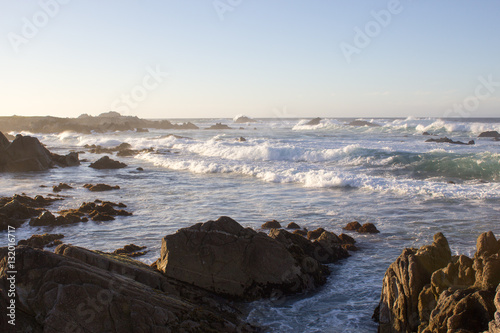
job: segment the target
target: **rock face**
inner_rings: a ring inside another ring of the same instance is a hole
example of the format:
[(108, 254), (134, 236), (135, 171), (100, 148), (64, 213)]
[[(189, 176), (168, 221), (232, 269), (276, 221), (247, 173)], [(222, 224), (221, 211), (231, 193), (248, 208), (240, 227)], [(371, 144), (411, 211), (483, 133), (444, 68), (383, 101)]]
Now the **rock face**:
[(287, 294), (300, 292), (311, 289), (325, 282), (327, 273), (327, 268), (311, 257), (305, 255), (300, 261), (280, 241), (248, 228), (244, 228), (235, 221), (228, 217), (222, 217), (217, 220), (204, 223), (199, 223), (190, 227), (181, 229), (174, 234), (163, 238), (160, 258), (155, 265), (167, 276), (234, 299), (251, 300), (269, 296), (276, 293)]
[[(220, 301), (216, 301), (211, 295), (167, 278), (149, 266), (122, 256), (117, 256), (95, 252), (67, 245), (60, 245), (54, 253), (19, 245), (16, 249), (16, 331), (23, 332), (207, 332), (255, 332), (257, 329), (239, 320), (234, 310)], [(3, 247), (0, 251), (0, 305), (4, 310), (9, 304), (7, 292), (9, 288), (7, 261), (7, 249)], [(10, 332), (12, 327), (6, 320), (0, 320), (0, 332)]]
[(107, 156), (103, 156), (103, 157), (91, 164), (90, 165), (89, 167), (96, 169), (118, 169), (127, 167), (127, 165), (126, 164), (112, 159)]
[(500, 296), (494, 293), (500, 282), (500, 245), (491, 231), (478, 237), (477, 250), (473, 259), (462, 255), (451, 257), (447, 241), (442, 234), (436, 234), (432, 245), (417, 249), (405, 249), (398, 259), (391, 265), (385, 274), (380, 304), (373, 317), (379, 322), (379, 332), (421, 332), (425, 333), (458, 332), (482, 332), (489, 329), (493, 333), (499, 327), (500, 317), (494, 314), (500, 304), (494, 300)]
[(77, 153), (70, 153), (65, 156), (54, 154), (49, 151), (41, 144), (37, 138), (28, 136), (18, 135), (11, 143), (0, 131), (0, 172), (16, 172), (39, 171), (43, 171), (55, 166), (65, 167), (70, 166), (75, 166), (80, 164)]

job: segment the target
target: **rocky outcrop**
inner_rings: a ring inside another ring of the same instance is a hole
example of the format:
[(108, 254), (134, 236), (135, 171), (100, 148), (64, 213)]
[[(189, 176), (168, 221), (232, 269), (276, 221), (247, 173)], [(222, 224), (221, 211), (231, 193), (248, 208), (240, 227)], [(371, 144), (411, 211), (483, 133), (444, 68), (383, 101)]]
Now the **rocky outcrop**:
[(464, 145), (473, 145), (475, 144), (474, 140), (471, 140), (467, 142), (469, 143), (465, 143), (461, 141), (455, 141), (446, 137), (441, 138), (436, 139), (432, 138), (425, 141), (426, 142), (445, 143)]
[(103, 157), (96, 161), (90, 164), (89, 167), (96, 169), (118, 169), (127, 167), (127, 164), (109, 158), (109, 156), (103, 156)]
[[(115, 333), (140, 332), (257, 332), (256, 328), (243, 322), (237, 317), (238, 313), (223, 301), (214, 299), (210, 294), (167, 278), (151, 267), (125, 257), (101, 253), (67, 245), (60, 245), (54, 253), (19, 245), (16, 249), (16, 332), (111, 332)], [(0, 306), (4, 309), (11, 303), (8, 295), (10, 274), (7, 265), (7, 249), (3, 247), (0, 251)], [(0, 320), (0, 332), (10, 332), (12, 327), (6, 320)]]
[(118, 250), (113, 251), (113, 255), (114, 254), (122, 255), (130, 257), (135, 257), (144, 255), (150, 251), (139, 251), (146, 248), (146, 246), (138, 246), (134, 244), (129, 244), (127, 245), (126, 245), (122, 248), (116, 249)]
[(481, 134), (477, 137), (489, 137), (498, 138), (500, 137), (500, 133), (499, 133), (496, 131), (487, 131), (480, 133)]
[(432, 245), (417, 249), (405, 249), (398, 259), (390, 266), (385, 275), (380, 303), (374, 314), (374, 319), (379, 320), (379, 332), (421, 332), (425, 333), (468, 332), (482, 332), (489, 329), (494, 332), (500, 322), (500, 316), (496, 317), (495, 291), (500, 283), (500, 245), (491, 231), (478, 236), (477, 250), (473, 259), (463, 255), (451, 257), (447, 241), (442, 234), (436, 234)]
[(7, 230), (9, 226), (16, 228), (23, 224), (26, 220), (39, 215), (45, 211), (44, 207), (48, 206), (53, 202), (61, 199), (55, 198), (46, 198), (39, 196), (32, 198), (22, 195), (17, 195), (17, 194), (12, 197), (4, 197), (0, 198), (0, 230)]
[(9, 142), (4, 135), (0, 133), (0, 172), (16, 172), (39, 171), (43, 171), (56, 166), (62, 167), (75, 166), (80, 164), (77, 153), (70, 153), (64, 156), (52, 153), (43, 146), (37, 138), (28, 136), (17, 135), (13, 141)]
[(223, 130), (232, 129), (228, 125), (220, 123), (216, 123), (216, 124), (211, 126), (205, 129), (210, 130)]
[(110, 191), (111, 190), (120, 189), (120, 186), (117, 185), (113, 186), (101, 183), (95, 185), (89, 184), (85, 184), (83, 187), (88, 189), (89, 191), (96, 192)]
[(380, 232), (373, 223), (366, 223), (362, 225), (358, 222), (354, 221), (349, 223), (342, 229), (350, 231), (356, 231), (360, 233), (380, 233)]
[(58, 185), (54, 185), (53, 188), (53, 192), (57, 192), (56, 193), (63, 191), (62, 190), (72, 189), (74, 188), (65, 183), (59, 183)]
[(240, 116), (234, 119), (234, 123), (253, 123), (257, 122), (257, 121), (246, 116)]
[(320, 124), (322, 119), (323, 118), (316, 117), (318, 118), (315, 118), (307, 122), (305, 125), (310, 126), (315, 126)]
[(46, 234), (38, 235), (32, 235), (29, 239), (25, 240), (20, 240), (17, 245), (26, 245), (35, 248), (43, 249), (45, 247), (53, 247), (62, 244), (61, 238), (65, 238), (63, 234), (52, 234), (44, 233)]
[[(164, 237), (162, 242), (161, 255), (155, 266), (167, 276), (188, 283), (230, 298), (245, 300), (252, 300), (278, 293), (283, 294), (297, 293), (312, 289), (324, 283), (328, 272), (327, 268), (311, 257), (298, 255), (280, 241), (276, 239), (248, 228), (244, 228), (235, 221), (228, 217), (222, 217), (217, 220), (198, 224), (178, 230), (175, 234)], [(300, 236), (294, 235), (301, 238), (305, 242), (309, 242)], [(273, 229), (270, 232), (283, 230)]]
[(273, 221), (268, 221), (263, 224), (262, 224), (261, 228), (264, 229), (281, 228), (282, 228), (281, 223), (275, 220), (271, 220)]
[(297, 223), (293, 222), (290, 222), (287, 226), (286, 228), (289, 229), (300, 229), (300, 227)]
[(133, 149), (131, 145), (125, 142), (124, 142), (114, 147), (108, 148), (93, 144), (94, 145), (85, 145), (84, 148), (89, 149), (89, 153), (102, 154), (111, 154), (116, 153), (116, 156), (127, 157), (134, 156), (142, 152), (152, 152), (155, 150), (152, 148), (143, 149), (139, 150)]

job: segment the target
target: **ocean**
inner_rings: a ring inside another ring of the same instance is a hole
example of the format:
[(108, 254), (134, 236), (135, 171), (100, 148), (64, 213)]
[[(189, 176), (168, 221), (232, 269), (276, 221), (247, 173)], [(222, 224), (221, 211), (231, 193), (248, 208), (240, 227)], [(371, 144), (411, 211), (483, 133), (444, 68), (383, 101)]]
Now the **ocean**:
[[(31, 196), (52, 194), (52, 186), (64, 181), (75, 188), (59, 193), (65, 198), (48, 207), (52, 211), (79, 207), (82, 202), (99, 199), (125, 203), (134, 215), (107, 222), (91, 222), (55, 227), (30, 227), (27, 223), (15, 231), (18, 240), (46, 232), (65, 234), (64, 242), (96, 250), (111, 251), (130, 243), (148, 247), (149, 253), (137, 259), (150, 264), (159, 257), (162, 237), (192, 224), (229, 216), (245, 226), (257, 229), (266, 221), (276, 219), (285, 225), (292, 221), (311, 230), (321, 227), (339, 234), (349, 221), (372, 222), (382, 233), (370, 235), (350, 234), (356, 239), (359, 250), (349, 258), (330, 265), (332, 273), (325, 285), (312, 293), (242, 304), (242, 310), (248, 321), (266, 328), (266, 332), (376, 332), (377, 326), (371, 318), (380, 296), (384, 273), (405, 247), (416, 247), (431, 243), (434, 233), (441, 232), (448, 238), (453, 254), (473, 255), (478, 234), (490, 230), (500, 237), (500, 142), (478, 136), (482, 131), (500, 130), (500, 119), (437, 119), (433, 118), (377, 119), (362, 119), (380, 125), (358, 127), (346, 125), (352, 119), (322, 119), (318, 125), (307, 125), (308, 119), (257, 119), (257, 123), (235, 124), (232, 119), (188, 119), (199, 126), (200, 130), (152, 130), (146, 133), (120, 132), (87, 135), (70, 132), (55, 134), (23, 133), (38, 137), (52, 152), (64, 154), (70, 151), (81, 151), (80, 159), (87, 159), (80, 167), (58, 168), (43, 172), (1, 174), (0, 197), (23, 193)], [(95, 170), (87, 166), (102, 155), (86, 152), (85, 145), (115, 146), (126, 141), (135, 149), (154, 148), (154, 152), (145, 152), (133, 157), (112, 157), (130, 166), (119, 170)], [(121, 186), (120, 190), (96, 193), (82, 187), (87, 183), (102, 183)], [(430, 138), (445, 137), (466, 142), (475, 139), (475, 145), (424, 142)], [(233, 128), (228, 130), (204, 130), (217, 121)]]

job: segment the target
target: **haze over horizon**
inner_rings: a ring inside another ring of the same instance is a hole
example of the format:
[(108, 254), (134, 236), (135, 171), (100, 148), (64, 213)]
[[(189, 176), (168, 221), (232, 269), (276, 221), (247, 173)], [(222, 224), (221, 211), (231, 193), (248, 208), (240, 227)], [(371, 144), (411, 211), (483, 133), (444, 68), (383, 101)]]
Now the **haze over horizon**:
[(492, 0), (479, 2), (446, 0), (437, 2), (404, 0), (374, 1), (344, 1), (310, 3), (296, 0), (275, 2), (235, 0), (147, 3), (111, 0), (104, 2), (91, 1), (49, 0), (15, 2), (0, 0), (0, 66), (1, 116), (17, 115), (75, 117), (85, 113), (95, 115), (111, 110), (143, 118), (232, 118), (240, 113), (253, 118), (266, 117), (498, 117), (500, 113), (500, 45), (498, 41), (500, 2)]

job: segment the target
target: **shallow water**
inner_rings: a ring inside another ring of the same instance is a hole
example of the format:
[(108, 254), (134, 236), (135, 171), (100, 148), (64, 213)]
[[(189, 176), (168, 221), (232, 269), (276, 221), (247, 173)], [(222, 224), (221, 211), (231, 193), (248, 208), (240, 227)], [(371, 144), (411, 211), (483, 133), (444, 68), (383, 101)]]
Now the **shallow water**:
[[(489, 229), (499, 235), (500, 197), (500, 142), (476, 137), (483, 130), (500, 130), (500, 122), (460, 121), (409, 118), (405, 119), (365, 119), (383, 125), (379, 127), (345, 127), (345, 120), (326, 119), (316, 126), (305, 126), (306, 121), (294, 119), (264, 120), (248, 125), (233, 124), (229, 119), (208, 119), (190, 120), (203, 128), (217, 122), (223, 122), (236, 129), (225, 131), (200, 130), (182, 131), (152, 130), (148, 133), (115, 133), (84, 135), (69, 133), (54, 135), (35, 134), (51, 151), (65, 153), (70, 150), (83, 150), (85, 144), (115, 145), (126, 141), (138, 149), (153, 147), (159, 152), (141, 154), (133, 158), (115, 158), (127, 163), (130, 167), (119, 170), (93, 170), (87, 165), (101, 156), (87, 153), (79, 157), (90, 160), (77, 167), (34, 173), (3, 174), (0, 180), (0, 195), (5, 196), (23, 192), (30, 195), (51, 193), (51, 186), (65, 181), (75, 188), (61, 192), (65, 199), (48, 207), (53, 211), (77, 207), (84, 201), (99, 199), (125, 203), (135, 215), (108, 222), (91, 222), (59, 227), (30, 227), (26, 224), (16, 231), (17, 238), (22, 239), (38, 233), (64, 233), (64, 242), (108, 252), (129, 243), (147, 246), (150, 252), (139, 260), (150, 263), (158, 258), (162, 237), (180, 228), (226, 215), (246, 226), (257, 228), (265, 221), (275, 219), (286, 224), (293, 221), (309, 229), (320, 227), (339, 233), (345, 224), (354, 220), (374, 223), (382, 233), (374, 235), (354, 235), (360, 250), (347, 259), (330, 266), (332, 274), (325, 286), (313, 293), (280, 299), (255, 302), (247, 305), (248, 320), (276, 332), (376, 332), (371, 316), (380, 296), (382, 278), (389, 264), (396, 259), (404, 247), (417, 247), (431, 242), (435, 232), (443, 232), (448, 239), (454, 253), (474, 254), (476, 236)], [(424, 131), (462, 141), (476, 140), (474, 147), (425, 142)], [(82, 187), (85, 183), (99, 183), (122, 186), (116, 191), (93, 193)], [(241, 136), (245, 138), (244, 142), (235, 141)], [(141, 172), (134, 169), (139, 166), (145, 169)], [(185, 138), (172, 137), (167, 134), (174, 134)]]

